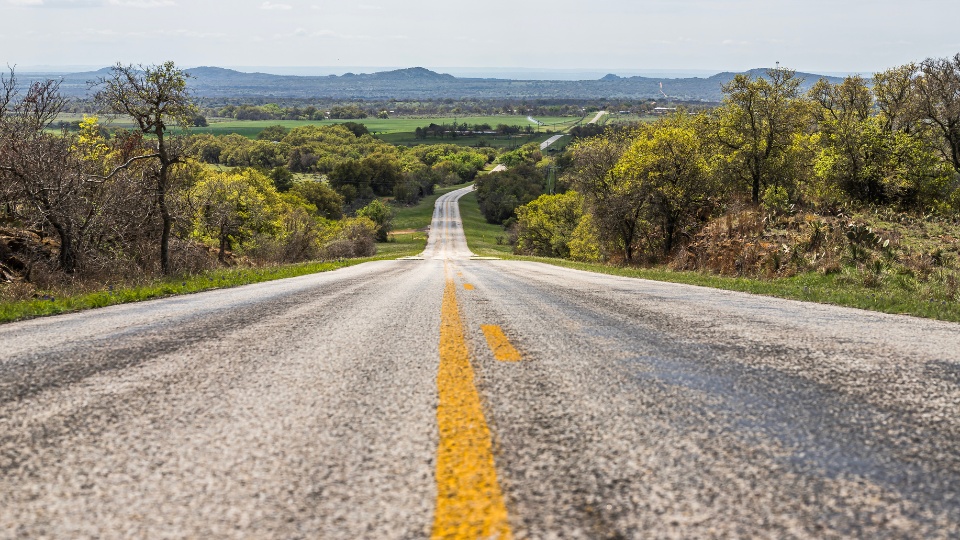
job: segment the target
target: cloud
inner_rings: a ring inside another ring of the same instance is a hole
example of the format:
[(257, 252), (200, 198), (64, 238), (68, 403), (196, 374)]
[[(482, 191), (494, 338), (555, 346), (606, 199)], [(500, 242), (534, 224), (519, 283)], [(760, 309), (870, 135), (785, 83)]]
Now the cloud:
[(265, 10), (289, 10), (293, 9), (291, 5), (287, 4), (277, 3), (276, 4), (269, 1), (264, 1), (260, 8), (260, 9)]
[(7, 0), (7, 4), (17, 6), (21, 6), (41, 8), (81, 8), (100, 7), (104, 5), (103, 0)]
[(140, 8), (151, 8), (175, 6), (178, 4), (173, 0), (108, 0), (110, 5), (116, 6)]

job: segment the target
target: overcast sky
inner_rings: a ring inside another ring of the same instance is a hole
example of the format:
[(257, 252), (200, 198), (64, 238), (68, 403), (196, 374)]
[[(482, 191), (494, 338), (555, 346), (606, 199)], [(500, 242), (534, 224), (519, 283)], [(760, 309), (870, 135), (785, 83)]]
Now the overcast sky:
[(778, 61), (785, 67), (814, 72), (870, 72), (928, 57), (960, 53), (960, 3), (956, 0), (490, 0), (479, 1), (423, 0), (0, 0), (0, 61), (19, 66), (104, 66), (121, 63), (156, 63), (171, 59), (183, 68), (203, 65), (250, 66), (515, 67), (611, 71), (644, 70), (738, 70), (771, 66)]

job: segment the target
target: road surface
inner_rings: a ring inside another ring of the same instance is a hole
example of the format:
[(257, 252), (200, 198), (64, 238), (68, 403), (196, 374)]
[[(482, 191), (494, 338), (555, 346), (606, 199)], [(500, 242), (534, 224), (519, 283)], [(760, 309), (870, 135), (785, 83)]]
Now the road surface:
[(552, 136), (539, 145), (540, 150), (544, 150), (556, 142), (560, 139), (566, 135), (560, 134)]
[(326, 273), (0, 326), (0, 538), (708, 538), (957, 538), (960, 530), (960, 325), (694, 287), (592, 274), (529, 262), (475, 259), (463, 240), (456, 203), (463, 190), (439, 198), (428, 246), (421, 258), (370, 263)]
[(603, 116), (607, 114), (608, 114), (608, 112), (604, 110), (602, 110), (597, 112), (593, 119), (588, 122), (588, 124), (594, 124), (598, 122), (601, 118)]

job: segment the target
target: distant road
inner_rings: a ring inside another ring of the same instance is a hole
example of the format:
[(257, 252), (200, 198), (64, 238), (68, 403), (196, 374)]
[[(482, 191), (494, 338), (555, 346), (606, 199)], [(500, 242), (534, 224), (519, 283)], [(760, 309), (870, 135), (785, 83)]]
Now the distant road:
[(597, 274), (524, 261), (478, 260), (465, 243), (457, 200), (468, 188), (439, 197), (426, 249), (419, 259), (374, 262), (326, 273), (10, 324), (0, 325), (0, 538), (254, 538), (393, 539), (440, 538), (960, 538), (960, 325), (695, 287)]
[(609, 113), (608, 112), (604, 110), (600, 110), (602, 111), (598, 111), (594, 118), (587, 123), (589, 124), (593, 124), (598, 122), (602, 116), (603, 116)]
[(545, 149), (556, 142), (560, 139), (566, 135), (561, 134), (559, 135), (555, 135), (549, 138), (545, 141), (539, 145), (540, 151)]

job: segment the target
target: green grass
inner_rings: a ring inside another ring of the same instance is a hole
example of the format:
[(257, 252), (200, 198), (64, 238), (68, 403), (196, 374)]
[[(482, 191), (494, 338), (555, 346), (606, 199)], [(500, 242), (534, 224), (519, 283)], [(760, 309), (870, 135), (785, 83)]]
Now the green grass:
[[(507, 233), (502, 226), (488, 223), (480, 212), (476, 197), (476, 192), (472, 192), (460, 198), (459, 206), (465, 234), (469, 248), (475, 255), (503, 257), (512, 253), (512, 248), (507, 242)], [(497, 238), (501, 238), (498, 244)]]
[(617, 266), (599, 263), (584, 263), (561, 259), (512, 255), (512, 246), (496, 244), (496, 236), (507, 236), (500, 226), (488, 224), (481, 216), (474, 192), (460, 199), (460, 209), (469, 248), (477, 255), (494, 256), (506, 259), (540, 262), (568, 268), (620, 276), (692, 285), (783, 298), (857, 308), (886, 313), (903, 314), (960, 323), (960, 302), (945, 300), (930, 294), (924, 294), (922, 285), (908, 279), (891, 279), (876, 287), (868, 287), (850, 268), (841, 273), (825, 275), (817, 272), (809, 272), (786, 278), (764, 279), (728, 277), (698, 272), (670, 270), (664, 267), (645, 268)]
[(146, 285), (105, 290), (55, 298), (51, 297), (11, 302), (0, 302), (0, 323), (133, 302), (263, 282), (334, 270), (375, 260), (391, 259), (397, 256), (389, 250), (381, 250), (378, 244), (378, 256), (331, 262), (311, 262), (271, 267), (251, 268), (226, 268), (186, 277), (159, 279)]
[[(212, 119), (209, 126), (192, 128), (189, 133), (210, 133), (216, 135), (235, 133), (252, 138), (267, 126), (280, 125), (289, 129), (307, 125), (330, 125), (348, 122), (363, 123), (370, 132), (378, 135), (406, 133), (413, 139), (413, 133), (417, 127), (425, 127), (432, 123), (441, 125), (455, 122), (473, 125), (486, 123), (494, 127), (498, 124), (504, 124), (523, 127), (534, 126), (524, 115), (498, 115), (494, 116), (456, 116), (397, 117), (385, 119), (371, 118), (348, 120), (229, 120)], [(565, 129), (576, 122), (575, 118), (571, 124), (571, 117), (545, 117), (539, 119), (549, 125), (559, 126), (555, 129)], [(542, 130), (548, 129), (545, 125)]]

